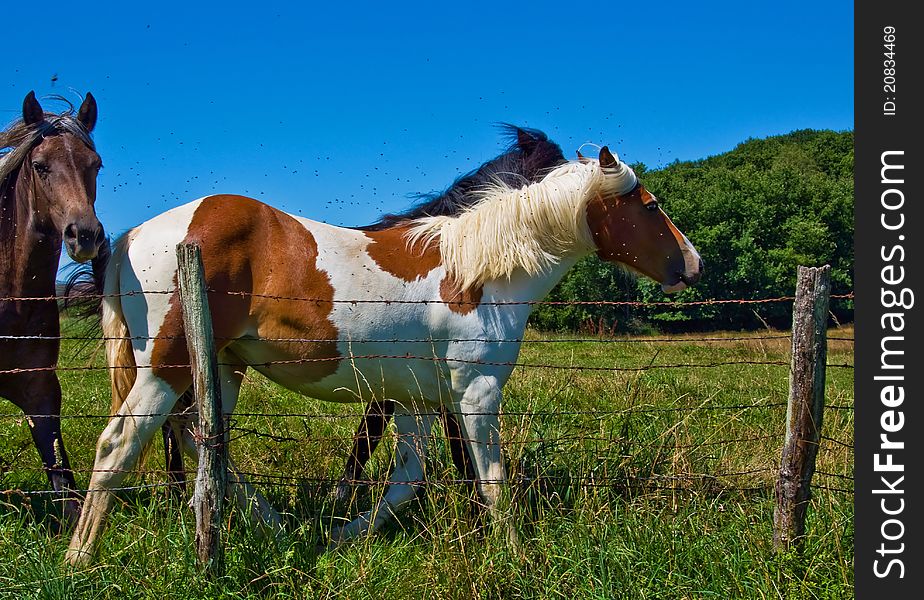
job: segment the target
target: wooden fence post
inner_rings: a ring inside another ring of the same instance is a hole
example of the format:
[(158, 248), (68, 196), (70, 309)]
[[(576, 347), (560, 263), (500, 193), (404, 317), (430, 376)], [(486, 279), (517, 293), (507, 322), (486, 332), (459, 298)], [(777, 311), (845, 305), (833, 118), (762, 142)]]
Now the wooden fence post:
[(799, 548), (805, 529), (805, 516), (811, 494), (810, 486), (822, 427), (827, 347), (827, 326), (830, 290), (830, 265), (820, 267), (799, 267), (795, 300), (793, 308), (792, 349), (786, 435), (782, 451), (779, 475), (775, 488), (774, 534), (773, 543), (776, 551), (785, 551), (792, 547)]
[(178, 269), (178, 282), (185, 330), (193, 376), (193, 385), (198, 413), (198, 429), (195, 433), (198, 449), (198, 469), (192, 502), (196, 519), (196, 548), (199, 564), (213, 574), (220, 575), (224, 568), (220, 533), (227, 477), (227, 451), (216, 353), (200, 249), (197, 245), (181, 243), (177, 247)]

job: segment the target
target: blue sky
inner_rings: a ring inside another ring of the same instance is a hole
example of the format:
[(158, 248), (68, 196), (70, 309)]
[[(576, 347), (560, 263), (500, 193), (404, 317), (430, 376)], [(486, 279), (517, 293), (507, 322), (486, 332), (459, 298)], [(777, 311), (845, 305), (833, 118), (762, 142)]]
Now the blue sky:
[(6, 123), (18, 116), (25, 93), (73, 95), (91, 90), (99, 102), (100, 118), (95, 137), (105, 165), (99, 179), (98, 214), (110, 233), (117, 233), (167, 209), (212, 192), (251, 195), (290, 212), (336, 224), (361, 225), (412, 203), (407, 194), (441, 189), (502, 149), (493, 123), (505, 121), (544, 129), (570, 155), (584, 142), (607, 144), (628, 161), (641, 161), (652, 167), (724, 152), (743, 140), (807, 128), (853, 129), (853, 6), (846, 2), (632, 2), (429, 3), (415, 4), (332, 2), (297, 7), (266, 1), (259, 3), (145, 3), (140, 9), (124, 3), (43, 3), (40, 12), (23, 1), (5, 5), (6, 38), (0, 68), (0, 121)]

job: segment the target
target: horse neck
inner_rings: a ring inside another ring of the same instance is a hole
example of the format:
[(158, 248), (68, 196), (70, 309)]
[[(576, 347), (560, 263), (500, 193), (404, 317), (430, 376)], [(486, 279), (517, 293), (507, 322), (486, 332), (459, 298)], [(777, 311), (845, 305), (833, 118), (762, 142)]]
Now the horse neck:
[(439, 239), (440, 255), (447, 270), (466, 288), (511, 278), (519, 271), (539, 278), (548, 272), (557, 272), (554, 266), (572, 254), (579, 256), (594, 248), (585, 217), (586, 173), (566, 173), (550, 181), (546, 180), (517, 190), (501, 189), (481, 201), (477, 207), (457, 217), (431, 217), (418, 220), (410, 229), (410, 241)]
[(517, 270), (509, 280), (499, 280), (494, 283), (498, 290), (498, 300), (514, 302), (535, 302), (543, 300), (565, 275), (585, 254), (581, 252), (566, 253), (554, 264), (545, 269), (540, 275), (530, 275), (521, 270)]
[[(536, 307), (534, 303), (543, 300), (574, 264), (581, 258), (581, 254), (573, 253), (562, 257), (560, 261), (553, 265), (538, 276), (528, 274), (520, 269), (509, 278), (494, 281), (485, 286), (486, 295), (481, 300), (487, 303), (493, 302), (498, 303), (498, 309), (489, 311), (492, 316), (488, 319), (489, 327), (496, 336), (512, 338), (522, 338), (530, 315)], [(513, 304), (504, 306), (505, 302)]]
[(62, 243), (60, 232), (36, 220), (37, 210), (28, 177), (22, 177), (18, 169), (9, 175), (9, 179), (3, 187), (7, 196), (3, 201), (3, 208), (0, 212), (0, 296), (53, 296), (55, 280)]

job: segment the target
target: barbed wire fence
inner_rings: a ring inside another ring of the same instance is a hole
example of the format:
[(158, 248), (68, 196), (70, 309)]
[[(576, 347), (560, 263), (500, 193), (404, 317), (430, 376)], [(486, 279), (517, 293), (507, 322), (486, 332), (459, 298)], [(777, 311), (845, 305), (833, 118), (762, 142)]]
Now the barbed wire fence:
[[(625, 424), (637, 416), (676, 417), (677, 423), (704, 414), (767, 410), (781, 412), (788, 403), (759, 401), (712, 405), (707, 403), (696, 406), (632, 406), (611, 410), (569, 410), (563, 407), (550, 410), (502, 410), (505, 421), (523, 419), (529, 425), (515, 436), (504, 436), (503, 444), (508, 457), (518, 457), (509, 482), (520, 487), (556, 491), (564, 488), (607, 489), (619, 494), (658, 493), (768, 493), (775, 488), (779, 467), (766, 465), (745, 469), (680, 469), (670, 472), (657, 472), (663, 465), (633, 465), (631, 455), (642, 449), (708, 452), (713, 449), (778, 447), (782, 436), (779, 431), (742, 438), (714, 439), (681, 443), (681, 436), (664, 435), (646, 440), (635, 439)], [(503, 366), (525, 370), (596, 374), (601, 376), (621, 374), (635, 375), (666, 370), (715, 369), (733, 366), (770, 368), (792, 366), (788, 360), (716, 360), (705, 362), (655, 362), (634, 366), (611, 366), (533, 362), (493, 362), (407, 354), (365, 354), (346, 357), (355, 360), (454, 362)], [(329, 412), (298, 413), (294, 412), (238, 412), (226, 418), (228, 440), (233, 443), (243, 438), (260, 438), (270, 443), (314, 444), (340, 448), (350, 447), (354, 440), (353, 434), (299, 435), (262, 430), (250, 421), (354, 421), (358, 415)], [(621, 344), (723, 344), (792, 341), (791, 334), (770, 332), (762, 335), (607, 338), (567, 337), (492, 339), (412, 339), (406, 338), (349, 340), (354, 343), (436, 343), (477, 342), (499, 344), (532, 344), (577, 343), (610, 346)], [(796, 296), (764, 299), (707, 300), (691, 302), (573, 301), (479, 302), (483, 305), (622, 306), (668, 307), (795, 302)], [(570, 445), (600, 456), (615, 455), (619, 460), (603, 461), (591, 469), (586, 462), (578, 472), (542, 471), (540, 454)], [(259, 485), (328, 490), (341, 481), (339, 476), (331, 477), (246, 471), (241, 473)], [(810, 486), (827, 493), (851, 496), (853, 492), (853, 474), (814, 470), (824, 481)], [(173, 487), (168, 470), (146, 469), (139, 482), (121, 486), (111, 491), (129, 492)], [(223, 292), (289, 301), (342, 304), (404, 304), (410, 301), (380, 300), (339, 300)], [(444, 468), (439, 475), (408, 483), (424, 486), (474, 484), (479, 482), (464, 476), (447, 476)], [(819, 435), (817, 440), (802, 440), (821, 451), (852, 451), (852, 441)], [(47, 370), (68, 371), (92, 371), (116, 368), (105, 366), (47, 366), (0, 370), (1, 375)], [(593, 433), (582, 431), (543, 433), (545, 424), (576, 420), (580, 425), (597, 424)], [(58, 337), (24, 336), (15, 339), (62, 340), (93, 343), (105, 338), (95, 335), (66, 335)], [(15, 495), (60, 497), (60, 492), (47, 490), (1, 489), (0, 497)], [(341, 356), (272, 361), (249, 366), (255, 367), (341, 360)], [(279, 338), (266, 341), (296, 344), (338, 343), (344, 340), (325, 338)], [(111, 414), (72, 414), (60, 418), (109, 421)], [(198, 436), (202, 447), (226, 450), (225, 445), (207, 436)], [(0, 415), (0, 422), (36, 419), (47, 415), (8, 415)], [(381, 479), (367, 477), (347, 482), (353, 485), (381, 485)], [(186, 410), (157, 416), (188, 419), (196, 413)], [(823, 363), (823, 369), (853, 369), (852, 363)], [(59, 301), (57, 297), (41, 298), (5, 298), (0, 301)], [(853, 412), (853, 404), (827, 405), (828, 410)], [(0, 465), (0, 474), (24, 469), (10, 462)], [(852, 344), (852, 337), (831, 336), (826, 342)], [(131, 338), (148, 341), (171, 338), (157, 335)], [(852, 300), (852, 294), (830, 295), (831, 300)], [(73, 472), (88, 477), (94, 470), (76, 467)], [(158, 366), (158, 368), (191, 368), (190, 363)], [(423, 301), (414, 304), (465, 304), (458, 302)], [(174, 294), (176, 289), (145, 293)], [(83, 489), (74, 492), (84, 494), (95, 490)], [(121, 296), (134, 296), (140, 292), (127, 292)], [(523, 457), (528, 454), (538, 468)], [(686, 460), (686, 466), (691, 467), (696, 460)], [(152, 368), (149, 364), (129, 368)], [(17, 336), (0, 336), (1, 341)]]

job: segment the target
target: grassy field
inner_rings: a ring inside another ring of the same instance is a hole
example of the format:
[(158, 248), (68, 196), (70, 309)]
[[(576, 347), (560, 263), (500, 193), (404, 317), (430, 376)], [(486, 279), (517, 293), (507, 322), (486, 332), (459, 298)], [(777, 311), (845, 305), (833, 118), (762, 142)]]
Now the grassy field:
[[(776, 555), (772, 550), (772, 488), (783, 438), (788, 369), (773, 363), (616, 372), (518, 367), (505, 390), (503, 432), (515, 493), (515, 513), (525, 556), (515, 554), (479, 519), (466, 486), (450, 481), (457, 476), (441, 439), (426, 469), (433, 485), (393, 526), (375, 536), (320, 555), (315, 550), (330, 522), (368, 506), (383, 489), (377, 485), (345, 507), (331, 501), (331, 481), (342, 468), (361, 407), (324, 404), (289, 393), (255, 375), (249, 376), (237, 411), (245, 413), (303, 413), (311, 417), (237, 417), (231, 452), (242, 471), (253, 472), (272, 503), (285, 515), (286, 531), (273, 541), (262, 540), (234, 512), (228, 517), (225, 576), (210, 581), (197, 571), (193, 546), (194, 520), (191, 511), (159, 485), (121, 492), (95, 564), (77, 572), (61, 566), (68, 537), (55, 533), (55, 508), (46, 496), (16, 493), (46, 489), (46, 482), (24, 420), (9, 402), (0, 402), (0, 559), (0, 598), (221, 598), (225, 597), (384, 598), (843, 598), (853, 597), (853, 499), (852, 494), (853, 370), (828, 368), (824, 439), (818, 457), (817, 488), (811, 503), (803, 555)], [(682, 336), (669, 343), (639, 338), (584, 342), (532, 333), (519, 359), (524, 363), (611, 367), (698, 363), (788, 361), (788, 340), (781, 332)], [(66, 417), (106, 414), (109, 405), (107, 377), (102, 369), (62, 373)], [(105, 422), (98, 418), (66, 418), (63, 431), (79, 485), (88, 483), (95, 441)], [(62, 365), (103, 365), (97, 347), (66, 343)], [(129, 486), (163, 483), (160, 443)], [(831, 340), (828, 364), (852, 364), (853, 342)], [(386, 479), (392, 444), (383, 443), (369, 470), (370, 478)], [(852, 338), (851, 327), (830, 330), (831, 337)]]

